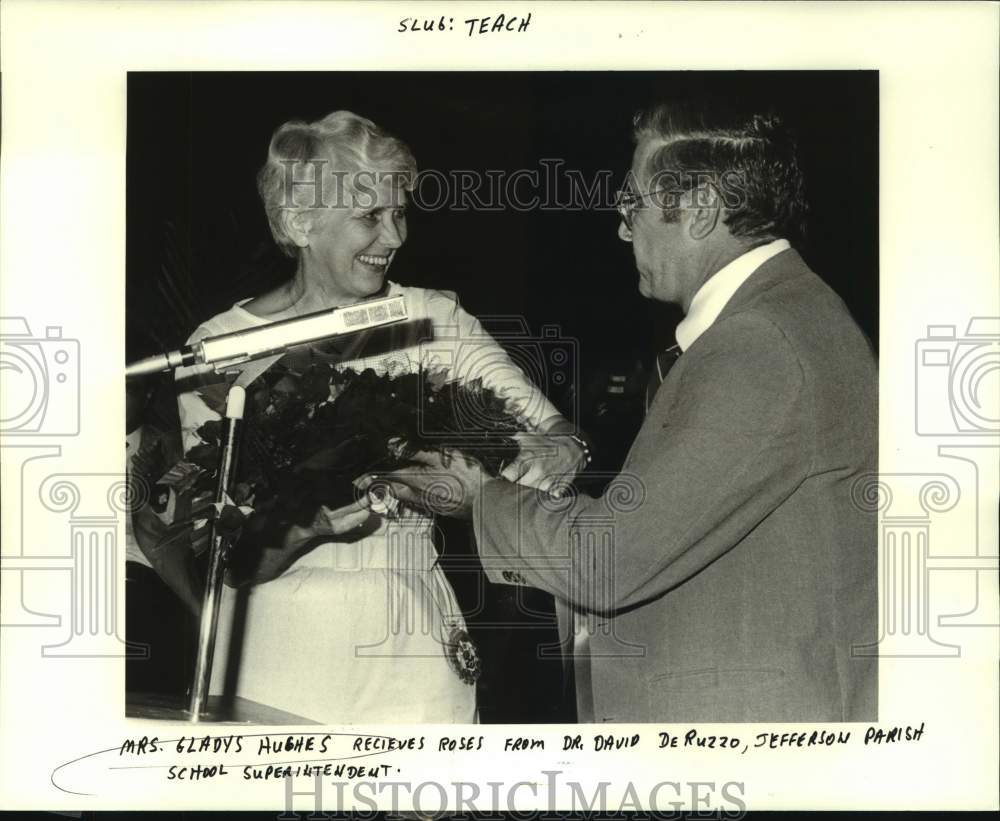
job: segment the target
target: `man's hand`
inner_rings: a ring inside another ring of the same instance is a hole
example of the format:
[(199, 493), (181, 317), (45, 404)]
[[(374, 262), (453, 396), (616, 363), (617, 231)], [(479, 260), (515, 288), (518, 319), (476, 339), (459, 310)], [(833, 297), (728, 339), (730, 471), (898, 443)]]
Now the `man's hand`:
[[(401, 500), (431, 513), (455, 518), (470, 519), (472, 514), (473, 504), (487, 482), (496, 481), (485, 472), (480, 463), (457, 452), (446, 452), (443, 456), (436, 452), (421, 451), (413, 455), (413, 460), (419, 464), (377, 477), (382, 480), (388, 482), (394, 494)], [(376, 477), (368, 477), (360, 483), (363, 488), (375, 481)]]

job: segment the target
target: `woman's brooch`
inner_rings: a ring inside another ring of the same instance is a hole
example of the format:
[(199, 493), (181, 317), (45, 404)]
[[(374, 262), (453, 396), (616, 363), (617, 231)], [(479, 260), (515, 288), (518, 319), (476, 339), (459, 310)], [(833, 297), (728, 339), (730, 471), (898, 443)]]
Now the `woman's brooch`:
[(463, 682), (472, 685), (476, 683), (481, 674), (481, 663), (477, 649), (466, 629), (456, 627), (452, 629), (446, 650), (446, 654), (449, 664)]

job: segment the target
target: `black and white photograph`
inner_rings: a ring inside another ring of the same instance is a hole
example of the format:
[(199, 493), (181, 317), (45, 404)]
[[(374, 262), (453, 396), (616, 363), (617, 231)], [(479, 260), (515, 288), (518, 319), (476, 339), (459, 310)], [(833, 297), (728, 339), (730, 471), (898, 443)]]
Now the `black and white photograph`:
[[(196, 622), (219, 620), (208, 662), (215, 684), (199, 695), (198, 709), (285, 723), (841, 722), (877, 719), (876, 520), (857, 500), (877, 469), (878, 72), (725, 72), (564, 72), (130, 73), (128, 80), (127, 358), (133, 361), (282, 322), (288, 350), (246, 336), (219, 361), (128, 378), (129, 422), (148, 502), (134, 512), (126, 588), (129, 641), (149, 644), (150, 655), (129, 660), (126, 684), (138, 710), (189, 703), (203, 670)], [(227, 398), (233, 385), (247, 394), (225, 505), (215, 507)], [(330, 310), (370, 305), (392, 322), (350, 333)], [(291, 328), (317, 312), (328, 312), (327, 327), (308, 320), (304, 345)], [(226, 532), (222, 561), (212, 561), (212, 525)], [(218, 593), (206, 580), (220, 563)]]
[(749, 811), (997, 810), (1000, 751), (1000, 438), (1000, 10), (995, 3), (442, 2), (267, 0), (5, 0), (0, 6), (0, 670), (0, 813), (50, 812), (95, 820), (103, 813), (265, 813), (278, 819), (387, 812), (399, 817), (689, 813), (739, 818)]

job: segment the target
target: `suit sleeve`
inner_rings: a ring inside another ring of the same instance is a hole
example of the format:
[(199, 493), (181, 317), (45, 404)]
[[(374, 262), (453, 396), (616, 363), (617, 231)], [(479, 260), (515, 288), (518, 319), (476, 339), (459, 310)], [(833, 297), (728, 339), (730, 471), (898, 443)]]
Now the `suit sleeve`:
[(583, 497), (561, 505), (534, 491), (489, 481), (474, 504), (474, 519), (478, 545), (488, 576), (495, 581), (516, 576), (586, 610), (603, 613), (639, 605), (676, 587), (733, 548), (796, 489), (809, 472), (812, 439), (805, 378), (796, 354), (779, 328), (765, 318), (744, 311), (716, 324), (683, 355), (662, 387), (638, 435), (621, 474), (598, 499)]

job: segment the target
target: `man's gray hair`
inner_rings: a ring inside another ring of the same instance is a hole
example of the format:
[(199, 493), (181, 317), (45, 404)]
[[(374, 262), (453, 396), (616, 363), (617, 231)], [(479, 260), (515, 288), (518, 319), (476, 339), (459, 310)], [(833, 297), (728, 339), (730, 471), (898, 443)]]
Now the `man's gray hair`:
[[(808, 207), (795, 137), (776, 114), (741, 110), (732, 100), (707, 97), (694, 102), (678, 101), (657, 105), (638, 113), (633, 120), (635, 142), (650, 140), (654, 147), (648, 158), (646, 172), (664, 191), (657, 202), (677, 203), (676, 195), (708, 181), (722, 193), (724, 207), (723, 221), (734, 236), (750, 238), (782, 237), (794, 238), (803, 236)], [(666, 221), (677, 220), (677, 207), (663, 207)]]

